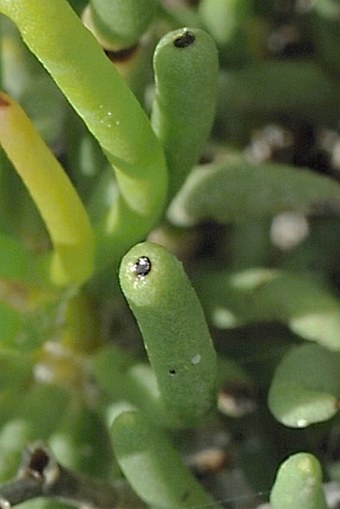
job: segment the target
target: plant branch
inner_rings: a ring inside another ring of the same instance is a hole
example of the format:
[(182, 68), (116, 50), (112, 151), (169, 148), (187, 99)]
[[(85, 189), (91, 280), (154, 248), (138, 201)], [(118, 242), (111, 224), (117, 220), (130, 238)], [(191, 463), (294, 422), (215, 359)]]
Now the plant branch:
[(51, 451), (39, 443), (31, 446), (24, 452), (21, 464), (16, 478), (0, 488), (0, 509), (9, 509), (13, 506), (34, 498), (41, 497), (54, 498), (68, 503), (74, 506), (90, 509), (141, 509), (145, 507), (141, 501), (136, 497), (125, 482), (118, 480), (111, 484), (76, 473), (64, 467), (57, 462)]

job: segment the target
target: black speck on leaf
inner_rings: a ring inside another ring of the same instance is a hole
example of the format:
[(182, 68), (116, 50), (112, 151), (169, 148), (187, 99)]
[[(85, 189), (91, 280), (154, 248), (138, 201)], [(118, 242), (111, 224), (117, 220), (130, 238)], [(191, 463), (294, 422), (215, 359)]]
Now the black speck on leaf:
[(182, 35), (176, 38), (173, 43), (175, 47), (180, 48), (185, 48), (189, 46), (194, 43), (195, 39), (195, 35), (190, 31), (184, 31)]
[(151, 262), (149, 258), (145, 256), (141, 256), (134, 265), (133, 268), (133, 272), (139, 277), (144, 277), (148, 275), (150, 273), (151, 269)]

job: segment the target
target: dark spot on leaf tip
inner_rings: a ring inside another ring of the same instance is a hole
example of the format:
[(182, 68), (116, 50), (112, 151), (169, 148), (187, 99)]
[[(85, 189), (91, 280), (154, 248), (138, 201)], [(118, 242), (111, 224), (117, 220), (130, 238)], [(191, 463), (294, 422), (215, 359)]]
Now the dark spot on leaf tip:
[(173, 43), (175, 47), (180, 48), (185, 48), (189, 46), (194, 43), (195, 39), (195, 34), (190, 31), (184, 31), (182, 35), (176, 38)]
[(169, 372), (170, 375), (172, 376), (176, 375), (176, 369), (170, 369)]
[(10, 102), (5, 99), (1, 96), (0, 97), (0, 107), (6, 107), (10, 106)]
[(149, 258), (145, 256), (141, 256), (133, 266), (133, 272), (139, 277), (143, 277), (147, 276), (150, 272), (151, 270), (151, 262)]

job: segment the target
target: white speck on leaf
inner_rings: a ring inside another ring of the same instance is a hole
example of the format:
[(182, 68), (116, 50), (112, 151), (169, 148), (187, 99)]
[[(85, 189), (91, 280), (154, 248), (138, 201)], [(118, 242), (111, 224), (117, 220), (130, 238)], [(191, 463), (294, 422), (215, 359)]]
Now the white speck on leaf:
[(200, 354), (196, 354), (191, 360), (191, 362), (193, 365), (197, 365), (201, 360), (201, 356)]

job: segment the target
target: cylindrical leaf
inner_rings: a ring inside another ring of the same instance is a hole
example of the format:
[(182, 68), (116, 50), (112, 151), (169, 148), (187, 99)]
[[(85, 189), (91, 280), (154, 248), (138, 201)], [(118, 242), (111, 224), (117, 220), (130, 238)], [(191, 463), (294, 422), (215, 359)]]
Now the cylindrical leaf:
[(281, 466), (278, 472), (270, 497), (270, 501), (273, 509), (327, 509), (325, 498), (322, 485), (322, 475), (319, 463), (315, 457), (310, 454), (304, 453), (298, 453), (286, 460)]
[(154, 426), (137, 411), (127, 411), (118, 416), (113, 422), (111, 430), (114, 451), (120, 466), (129, 482), (142, 500), (158, 509), (188, 509), (196, 507), (208, 507), (212, 504), (214, 508), (219, 509), (219, 505), (213, 504), (211, 499), (202, 489), (183, 464), (179, 454), (172, 445), (164, 432)]
[(138, 322), (149, 358), (157, 379), (161, 395), (170, 414), (169, 418), (179, 425), (193, 425), (210, 411), (215, 404), (216, 366), (216, 355), (200, 303), (179, 261), (167, 249), (155, 244), (146, 242), (134, 246), (123, 258), (120, 269), (120, 283), (125, 296)]

